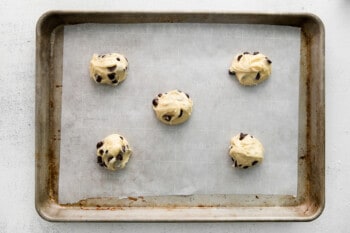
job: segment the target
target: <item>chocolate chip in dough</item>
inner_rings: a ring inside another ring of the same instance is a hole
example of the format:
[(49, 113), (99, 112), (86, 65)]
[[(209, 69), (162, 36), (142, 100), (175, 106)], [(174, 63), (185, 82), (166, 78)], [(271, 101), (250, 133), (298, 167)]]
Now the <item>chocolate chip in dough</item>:
[(239, 140), (243, 140), (248, 134), (240, 133), (240, 135)]
[(116, 79), (115, 78), (115, 73), (111, 73), (107, 75), (110, 80)]
[(172, 117), (173, 116), (167, 115), (163, 115), (163, 117), (162, 118), (166, 121), (170, 121)]
[(103, 144), (103, 142), (101, 141), (97, 143), (96, 147), (97, 149), (100, 148)]
[(231, 75), (235, 75), (236, 73), (233, 71), (229, 70), (229, 74)]
[(100, 75), (96, 75), (95, 78), (96, 82), (100, 83), (102, 81), (102, 77)]
[(157, 107), (158, 103), (158, 99), (153, 99), (152, 103), (154, 107)]
[(241, 61), (239, 60), (241, 59), (243, 55), (242, 54), (237, 57), (237, 61)]
[(118, 161), (119, 160), (123, 160), (123, 156), (120, 152), (117, 156)]
[(255, 79), (258, 80), (260, 79), (260, 73), (258, 72)]
[(183, 114), (183, 108), (182, 110), (181, 108), (180, 113), (178, 117), (180, 118)]

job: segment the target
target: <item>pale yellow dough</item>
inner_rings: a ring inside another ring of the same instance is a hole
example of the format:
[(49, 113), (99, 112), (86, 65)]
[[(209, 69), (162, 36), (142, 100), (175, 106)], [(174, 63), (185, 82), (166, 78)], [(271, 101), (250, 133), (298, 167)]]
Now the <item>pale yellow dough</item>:
[(271, 61), (268, 57), (263, 54), (256, 52), (252, 54), (248, 53), (249, 52), (245, 52), (235, 56), (229, 69), (229, 73), (235, 75), (241, 84), (249, 86), (256, 85), (266, 80), (271, 74)]
[(102, 141), (98, 142), (96, 146), (97, 150), (96, 154), (97, 156), (97, 163), (102, 166), (109, 170), (115, 170), (124, 168), (129, 160), (130, 156), (132, 155), (132, 151), (127, 140), (122, 136), (118, 134), (112, 134), (102, 140)]
[(260, 141), (251, 135), (247, 134), (241, 133), (231, 138), (230, 148), (229, 151), (229, 155), (232, 159), (234, 163), (232, 167), (237, 167), (245, 169), (249, 167), (253, 166), (262, 162), (264, 158), (264, 150), (263, 146)]
[(90, 73), (90, 77), (97, 83), (106, 84), (110, 85), (115, 86), (124, 81), (127, 75), (128, 62), (125, 56), (121, 54), (115, 53), (111, 53), (107, 54), (103, 54), (99, 55), (94, 53), (90, 62), (89, 69)]
[(178, 90), (173, 90), (165, 93), (158, 94), (158, 95), (152, 102), (154, 110), (158, 119), (162, 122), (169, 125), (174, 125), (182, 123), (186, 121), (190, 117), (192, 112), (193, 102), (190, 98), (188, 94)]

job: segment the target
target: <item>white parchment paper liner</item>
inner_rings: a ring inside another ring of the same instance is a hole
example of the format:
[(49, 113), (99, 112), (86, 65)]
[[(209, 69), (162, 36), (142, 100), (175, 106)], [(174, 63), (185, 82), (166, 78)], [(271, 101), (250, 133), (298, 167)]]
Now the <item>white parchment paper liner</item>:
[[(59, 182), (59, 203), (68, 203), (91, 197), (115, 197), (161, 195), (213, 194), (296, 194), (297, 186), (298, 112), (300, 44), (300, 28), (260, 25), (206, 24), (122, 24), (118, 25), (87, 24), (83, 25), (64, 26), (64, 41), (61, 146)], [(188, 93), (194, 101), (193, 115), (188, 122), (178, 126), (167, 126), (157, 120), (153, 112), (151, 102), (158, 93), (173, 89), (179, 89)], [(272, 61), (272, 74), (269, 80), (255, 87), (242, 87), (234, 76), (228, 75), (228, 69), (234, 55), (245, 51), (258, 51), (268, 56)], [(93, 53), (107, 53), (118, 52), (124, 54), (129, 60), (129, 73), (127, 79), (119, 87), (113, 87), (98, 85), (89, 78), (88, 65)], [(110, 172), (100, 167), (96, 162), (95, 148), (96, 143), (111, 133), (118, 133), (126, 137), (134, 152), (126, 168), (117, 172)], [(265, 160), (261, 165), (245, 170), (231, 168), (232, 162), (228, 155), (229, 138), (240, 132), (252, 134), (262, 142), (265, 148)]]

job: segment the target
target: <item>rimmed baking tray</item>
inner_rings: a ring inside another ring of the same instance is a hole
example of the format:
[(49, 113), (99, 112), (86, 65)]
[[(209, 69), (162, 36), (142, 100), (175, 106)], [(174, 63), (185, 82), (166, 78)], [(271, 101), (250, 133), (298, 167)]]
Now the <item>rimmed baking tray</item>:
[[(324, 85), (324, 30), (322, 22), (315, 15), (305, 14), (206, 13), (186, 13), (170, 12), (166, 13), (140, 12), (135, 13), (123, 12), (48, 12), (40, 18), (37, 25), (36, 79), (36, 208), (38, 212), (44, 219), (52, 221), (310, 221), (320, 215), (324, 207), (325, 194), (324, 165), (325, 158)], [(301, 29), (300, 63), (298, 137), (298, 174), (297, 195), (214, 194), (210, 195), (139, 196), (120, 199), (116, 197), (105, 197), (85, 199), (73, 204), (59, 204), (58, 200), (61, 123), (61, 110), (63, 51), (64, 25), (98, 23), (108, 24), (129, 23), (191, 23), (252, 24), (281, 25), (297, 27)], [(214, 197), (215, 203), (211, 202)]]

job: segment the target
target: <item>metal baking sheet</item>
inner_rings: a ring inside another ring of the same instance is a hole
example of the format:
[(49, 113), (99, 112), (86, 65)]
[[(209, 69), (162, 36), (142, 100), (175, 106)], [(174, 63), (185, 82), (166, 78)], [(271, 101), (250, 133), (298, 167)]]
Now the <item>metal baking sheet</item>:
[[(324, 35), (322, 23), (313, 15), (297, 15), (192, 13), (138, 13), (50, 12), (38, 21), (37, 36), (36, 167), (36, 204), (39, 214), (49, 220), (88, 221), (161, 221), (181, 220), (185, 221), (216, 220), (226, 221), (277, 220), (312, 220), (322, 212), (324, 201)], [(243, 50), (265, 52), (273, 61), (273, 74), (267, 82), (252, 88), (242, 88), (235, 79), (226, 73), (233, 55)], [(161, 124), (154, 118), (150, 103), (152, 98), (159, 92), (177, 88), (190, 93), (195, 105), (193, 116), (185, 124), (170, 128)], [(130, 62), (130, 71), (127, 80), (117, 88), (103, 87), (94, 84), (88, 77), (87, 64), (93, 52), (108, 53), (112, 50), (126, 54)], [(134, 149), (134, 155), (125, 171), (114, 173), (102, 170), (94, 162), (94, 144), (111, 132), (119, 132), (127, 137)], [(266, 160), (261, 166), (243, 171), (231, 169), (227, 149), (230, 137), (242, 131), (252, 133), (264, 143), (266, 150)], [(175, 136), (177, 146), (172, 145)], [(166, 170), (170, 176), (163, 176)]]

